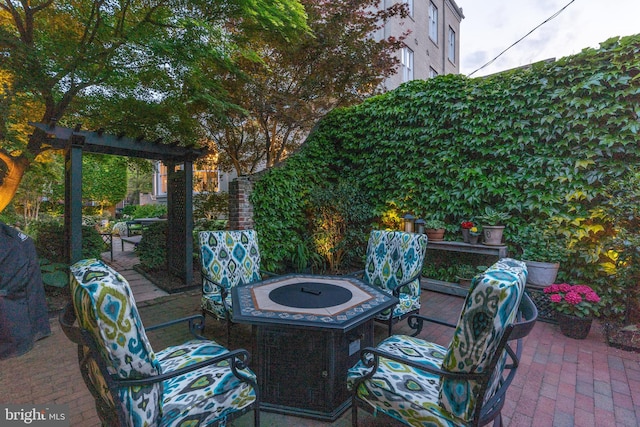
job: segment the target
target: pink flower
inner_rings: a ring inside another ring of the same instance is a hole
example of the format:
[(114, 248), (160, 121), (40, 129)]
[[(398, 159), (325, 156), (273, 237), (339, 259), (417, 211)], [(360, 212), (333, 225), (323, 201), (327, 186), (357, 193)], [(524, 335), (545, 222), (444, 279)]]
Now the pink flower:
[(551, 302), (556, 303), (558, 303), (562, 302), (562, 295), (560, 294), (554, 294), (550, 296), (550, 298)]
[(559, 291), (558, 289), (558, 285), (554, 284), (553, 284), (544, 288), (544, 293), (555, 293)]
[(582, 298), (580, 294), (574, 291), (570, 291), (565, 295), (565, 299), (569, 304), (576, 305), (580, 304), (582, 302)]
[(591, 291), (592, 292), (588, 292), (585, 294), (585, 298), (588, 302), (597, 303), (600, 301), (600, 298), (595, 292)]
[(568, 292), (571, 290), (572, 286), (566, 283), (562, 283), (564, 284), (559, 284), (557, 285), (559, 293), (560, 292)]

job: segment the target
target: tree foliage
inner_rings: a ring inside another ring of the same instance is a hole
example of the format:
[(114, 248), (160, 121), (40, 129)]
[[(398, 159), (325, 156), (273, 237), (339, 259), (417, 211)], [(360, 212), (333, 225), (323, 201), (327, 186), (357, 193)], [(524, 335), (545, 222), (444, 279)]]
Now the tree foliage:
[(0, 142), (0, 211), (10, 202), (25, 171), (45, 151), (50, 149), (39, 132), (33, 132), (27, 121), (48, 123), (54, 120), (63, 125), (79, 122), (115, 133), (123, 131), (135, 136), (143, 134), (153, 139), (161, 137), (168, 141), (181, 140), (191, 144), (200, 135), (194, 110), (204, 99), (210, 108), (226, 106), (227, 100), (221, 84), (222, 74), (204, 77), (204, 71), (214, 64), (219, 69), (236, 71), (235, 58), (258, 58), (243, 37), (267, 31), (292, 40), (307, 31), (305, 12), (297, 0), (239, 0), (219, 1), (197, 0), (119, 1), (84, 0), (36, 1), (0, 0)]
[(228, 110), (222, 116), (216, 109), (207, 109), (202, 114), (203, 121), (207, 123), (208, 136), (221, 156), (222, 166), (228, 169), (234, 168), (239, 175), (255, 172), (258, 168), (273, 166), (298, 148), (303, 140), (318, 120), (333, 108), (357, 103), (376, 92), (381, 81), (393, 73), (398, 65), (393, 52), (400, 48), (404, 37), (376, 40), (373, 36), (383, 22), (394, 16), (406, 16), (406, 6), (400, 2), (386, 9), (378, 10), (379, 0), (323, 0), (302, 0), (312, 32), (293, 41), (261, 35), (249, 40), (263, 58), (262, 62), (241, 59), (239, 63), (244, 72), (242, 76), (226, 79), (223, 85), (235, 105), (241, 107)]

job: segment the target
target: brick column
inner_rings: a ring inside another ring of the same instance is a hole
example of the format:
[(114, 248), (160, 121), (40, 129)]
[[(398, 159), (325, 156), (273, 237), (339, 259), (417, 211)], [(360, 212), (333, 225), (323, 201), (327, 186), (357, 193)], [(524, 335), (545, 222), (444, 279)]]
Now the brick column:
[(242, 176), (235, 179), (229, 183), (229, 214), (228, 229), (233, 230), (239, 230), (252, 229), (254, 225), (253, 220), (253, 207), (249, 201), (249, 197), (252, 191), (253, 184), (248, 177)]

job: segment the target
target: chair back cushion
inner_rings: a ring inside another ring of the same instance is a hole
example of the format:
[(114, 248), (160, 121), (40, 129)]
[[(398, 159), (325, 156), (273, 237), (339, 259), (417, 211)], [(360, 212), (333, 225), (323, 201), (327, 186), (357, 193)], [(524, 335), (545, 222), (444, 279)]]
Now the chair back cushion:
[[(502, 353), (504, 349), (498, 348), (506, 327), (515, 321), (518, 309), (524, 290), (527, 274), (526, 266), (523, 262), (506, 258), (502, 258), (483, 273), (474, 278), (467, 296), (451, 342), (443, 362), (442, 369), (450, 372), (483, 373), (488, 368), (492, 358), (498, 350)], [(442, 378), (439, 397), (440, 405), (455, 416), (467, 421), (472, 420), (477, 407), (481, 386), (477, 381)], [(495, 390), (501, 375), (492, 375), (491, 380), (496, 384), (489, 384), (488, 390)], [(502, 364), (498, 363), (497, 369), (502, 369)]]
[(373, 230), (369, 236), (364, 274), (364, 279), (368, 284), (376, 286), (392, 294), (396, 288), (412, 278), (415, 278), (408, 287), (402, 289), (409, 289), (408, 293), (418, 296), (420, 292), (419, 281), (419, 275), (422, 269), (428, 239), (426, 235), (394, 231)]
[(210, 280), (229, 289), (240, 284), (246, 284), (261, 280), (260, 269), (260, 256), (256, 232), (252, 230), (242, 230), (238, 231), (204, 231), (199, 233), (200, 247), (203, 274)]
[[(80, 327), (88, 331), (92, 336), (110, 375), (123, 379), (139, 379), (160, 374), (161, 368), (147, 337), (128, 283), (121, 275), (101, 261), (94, 259), (80, 261), (71, 266), (71, 277), (70, 284), (74, 306)], [(118, 399), (130, 426), (157, 425), (161, 418), (162, 384), (158, 383), (150, 386), (120, 389)], [(91, 368), (91, 374), (100, 393), (106, 393), (104, 378), (97, 377), (98, 372)], [(110, 396), (104, 396), (106, 401), (111, 401)]]

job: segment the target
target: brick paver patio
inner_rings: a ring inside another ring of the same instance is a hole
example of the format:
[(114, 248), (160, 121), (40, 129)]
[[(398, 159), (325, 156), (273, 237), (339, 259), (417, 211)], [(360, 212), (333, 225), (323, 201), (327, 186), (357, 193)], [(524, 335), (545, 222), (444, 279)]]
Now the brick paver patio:
[[(574, 340), (563, 336), (556, 325), (539, 321), (525, 341), (522, 362), (515, 379), (508, 391), (506, 403), (502, 413), (505, 425), (516, 427), (622, 426), (637, 427), (640, 420), (640, 354), (607, 347), (600, 325), (596, 322), (586, 340)], [(79, 371), (75, 347), (62, 333), (56, 317), (51, 317), (52, 335), (35, 343), (31, 351), (19, 357), (0, 361), (0, 402), (7, 404), (69, 404), (71, 426), (87, 427), (100, 425), (92, 398), (83, 382)], [(114, 267), (130, 280), (144, 323), (148, 326), (178, 317), (198, 313), (199, 291), (168, 295), (156, 288), (131, 268), (138, 260), (129, 252), (121, 253), (119, 243), (114, 245), (115, 252)], [(433, 292), (423, 291), (421, 313), (450, 321), (456, 321), (463, 299)], [(262, 426), (329, 426), (336, 427), (349, 426), (351, 417), (349, 409), (334, 424), (262, 412)], [(435, 325), (424, 329), (421, 337), (446, 345), (451, 335), (446, 328)], [(182, 339), (182, 331), (176, 330), (159, 336), (150, 335), (154, 348), (159, 349)], [(207, 318), (207, 336), (225, 342), (224, 328)], [(367, 416), (362, 412), (363, 425), (380, 427), (395, 425), (388, 418)], [(237, 427), (252, 426), (252, 415), (248, 414), (229, 424)], [(385, 326), (376, 326), (376, 339), (386, 336)], [(232, 340), (231, 347), (243, 346), (250, 349), (250, 343)], [(408, 327), (394, 327), (394, 333), (402, 333)]]

